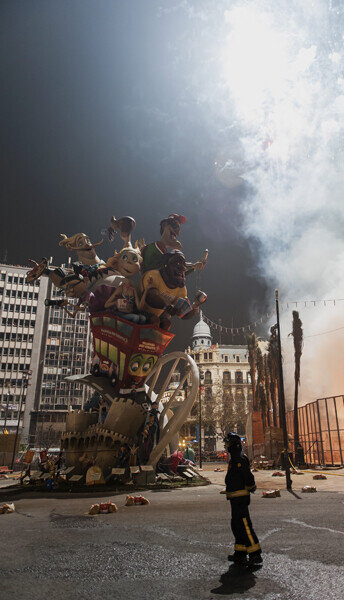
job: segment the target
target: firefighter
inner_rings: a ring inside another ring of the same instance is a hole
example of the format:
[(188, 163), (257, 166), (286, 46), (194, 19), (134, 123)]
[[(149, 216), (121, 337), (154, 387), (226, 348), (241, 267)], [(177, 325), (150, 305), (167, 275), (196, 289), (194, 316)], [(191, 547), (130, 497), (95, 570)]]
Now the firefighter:
[(250, 493), (254, 493), (256, 489), (255, 480), (250, 468), (249, 460), (243, 452), (240, 437), (234, 433), (228, 433), (224, 441), (230, 455), (227, 474), (225, 479), (226, 487), (226, 495), (231, 504), (231, 528), (235, 539), (234, 550), (234, 554), (228, 556), (228, 560), (241, 565), (253, 565), (262, 563), (261, 548), (257, 537), (253, 529), (249, 513)]

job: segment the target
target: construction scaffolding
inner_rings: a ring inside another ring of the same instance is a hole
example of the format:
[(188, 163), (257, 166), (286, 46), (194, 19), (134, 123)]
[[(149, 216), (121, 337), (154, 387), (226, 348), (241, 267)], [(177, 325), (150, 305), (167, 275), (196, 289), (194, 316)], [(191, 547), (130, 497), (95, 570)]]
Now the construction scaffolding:
[[(322, 398), (298, 408), (299, 434), (299, 440), (302, 447), (306, 464), (330, 465), (332, 466), (343, 465), (344, 447), (344, 395)], [(287, 412), (287, 429), (291, 444), (295, 446), (294, 433), (294, 410)]]

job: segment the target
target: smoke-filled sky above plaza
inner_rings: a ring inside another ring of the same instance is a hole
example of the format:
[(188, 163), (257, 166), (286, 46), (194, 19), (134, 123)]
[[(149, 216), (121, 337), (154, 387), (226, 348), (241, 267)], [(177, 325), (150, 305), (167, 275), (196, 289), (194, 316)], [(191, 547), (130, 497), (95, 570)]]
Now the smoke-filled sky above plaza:
[[(1, 97), (2, 142), (1, 161), (3, 211), (0, 260), (19, 264), (46, 254), (61, 263), (67, 256), (58, 245), (59, 233), (87, 232), (95, 242), (112, 215), (130, 214), (137, 220), (136, 235), (150, 241), (159, 238), (159, 221), (170, 213), (184, 213), (188, 219), (180, 234), (187, 259), (196, 260), (208, 247), (209, 260), (200, 285), (210, 295), (204, 313), (231, 326), (245, 324), (262, 315), (273, 301), (275, 285), (287, 299), (319, 299), (343, 296), (340, 279), (344, 250), (342, 226), (344, 220), (342, 150), (344, 98), (343, 59), (343, 16), (340, 2), (317, 0), (233, 1), (217, 0), (133, 0), (126, 2), (80, 0), (20, 1), (1, 2), (1, 60), (5, 93)], [(314, 373), (329, 355), (334, 366), (344, 350), (340, 336), (321, 337), (311, 345), (305, 340), (303, 398), (312, 399), (319, 393), (340, 393), (344, 386), (336, 368), (328, 365), (326, 386), (320, 378), (314, 384)], [(335, 328), (344, 316), (339, 304), (337, 313), (318, 312), (301, 314), (307, 335)], [(185, 347), (194, 325), (178, 323), (175, 327), (178, 337), (174, 347)], [(105, 241), (100, 253), (105, 259), (114, 249)], [(291, 314), (283, 325), (285, 336), (291, 331)], [(196, 291), (196, 280), (189, 278), (190, 296)], [(286, 366), (289, 362), (290, 340), (286, 342)]]

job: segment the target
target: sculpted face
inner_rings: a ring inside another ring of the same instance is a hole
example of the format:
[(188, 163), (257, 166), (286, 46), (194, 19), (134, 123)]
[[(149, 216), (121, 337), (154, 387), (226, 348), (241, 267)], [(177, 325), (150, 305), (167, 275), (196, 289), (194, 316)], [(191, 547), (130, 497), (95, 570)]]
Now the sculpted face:
[(128, 370), (128, 374), (132, 376), (134, 380), (139, 380), (148, 375), (157, 361), (157, 356), (153, 355), (144, 354), (138, 353), (140, 354), (133, 354), (130, 359)]
[(124, 277), (130, 278), (137, 274), (140, 270), (142, 259), (141, 255), (139, 251), (133, 248), (126, 248), (117, 253), (107, 261), (107, 265), (115, 269)]
[(95, 248), (101, 244), (103, 240), (97, 243), (93, 244), (90, 239), (86, 234), (82, 233), (77, 233), (70, 237), (69, 238), (62, 233), (63, 239), (59, 243), (60, 246), (64, 246), (70, 251), (76, 251), (78, 255), (79, 260), (85, 264), (93, 264), (100, 261), (96, 253)]
[(170, 219), (165, 222), (162, 226), (163, 232), (162, 230), (161, 240), (164, 245), (168, 247), (175, 249), (181, 248), (181, 244), (177, 238), (180, 232), (180, 224), (174, 220)]
[(164, 277), (168, 282), (176, 287), (184, 287), (185, 283), (186, 261), (184, 255), (180, 253), (176, 253), (171, 255), (166, 264), (164, 268)]

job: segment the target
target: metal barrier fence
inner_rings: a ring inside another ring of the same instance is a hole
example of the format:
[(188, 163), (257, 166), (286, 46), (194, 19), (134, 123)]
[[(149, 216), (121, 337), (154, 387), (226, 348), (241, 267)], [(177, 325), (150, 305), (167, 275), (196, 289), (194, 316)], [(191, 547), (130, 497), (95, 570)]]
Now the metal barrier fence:
[[(343, 465), (344, 451), (344, 395), (338, 396), (319, 399), (304, 406), (298, 408), (299, 434), (300, 442), (303, 448), (305, 460), (306, 464)], [(287, 412), (287, 427), (288, 433), (294, 440), (294, 423), (293, 421), (294, 411)]]

